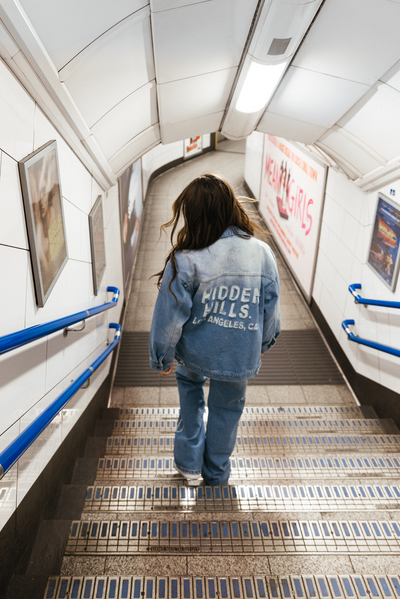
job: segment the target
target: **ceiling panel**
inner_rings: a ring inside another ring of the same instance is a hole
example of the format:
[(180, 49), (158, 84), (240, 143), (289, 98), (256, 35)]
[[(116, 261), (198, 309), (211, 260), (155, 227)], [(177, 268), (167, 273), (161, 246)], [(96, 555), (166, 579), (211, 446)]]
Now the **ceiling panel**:
[(400, 93), (394, 89), (382, 83), (375, 86), (368, 96), (367, 100), (361, 101), (346, 115), (337, 123), (376, 152), (386, 160), (388, 161), (400, 155)]
[(273, 3), (265, 2), (260, 15), (255, 34), (252, 39), (249, 49), (249, 54), (263, 63), (278, 63), (287, 58), (292, 57), (309, 26), (312, 22), (322, 0), (291, 1), (293, 2), (275, 0)]
[(143, 131), (158, 122), (158, 115), (155, 80), (153, 81), (138, 90), (126, 98), (104, 116), (92, 129), (92, 133), (107, 159), (109, 159), (131, 140)]
[(155, 77), (152, 51), (149, 9), (145, 8), (123, 22), (101, 37), (69, 64), (61, 73), (68, 89), (90, 128), (119, 102), (150, 81)]
[(196, 4), (200, 2), (210, 2), (213, 0), (150, 0), (151, 11), (154, 12), (161, 12), (161, 11), (173, 9), (193, 4)]
[(357, 171), (363, 175), (382, 165), (382, 161), (379, 161), (353, 141), (339, 131), (331, 129), (321, 136), (318, 141), (322, 143), (325, 149), (328, 153), (331, 150), (341, 157), (354, 167)]
[(361, 178), (361, 173), (358, 171), (339, 155), (334, 152), (327, 147), (322, 143), (318, 141), (315, 145), (316, 147), (321, 149), (324, 152), (332, 159), (336, 162), (337, 166), (340, 167), (350, 180), (355, 180)]
[(120, 176), (125, 169), (133, 162), (152, 148), (159, 144), (161, 140), (160, 135), (160, 129), (158, 124), (156, 124), (147, 129), (130, 141), (115, 155), (110, 160), (110, 165), (117, 177)]
[(257, 131), (274, 135), (307, 144), (312, 144), (325, 132), (326, 128), (280, 115), (274, 114), (269, 111), (267, 111), (263, 116), (257, 128)]
[(90, 43), (116, 24), (136, 11), (148, 4), (148, 0), (118, 0), (118, 2), (110, 2), (110, 0), (69, 0), (64, 2), (52, 0), (19, 0), (40, 39), (58, 71)]
[(161, 85), (158, 85), (158, 97), (161, 125), (169, 125), (192, 119), (204, 115), (216, 113), (224, 110), (233, 82), (237, 70), (235, 68), (190, 78)]
[(368, 86), (296, 67), (290, 67), (282, 81), (268, 108), (270, 112), (327, 128), (331, 127), (344, 114), (369, 90)]
[(224, 112), (222, 111), (217, 113), (205, 115), (176, 123), (163, 125), (161, 128), (162, 143), (166, 144), (211, 132), (218, 131), (219, 129)]
[(385, 75), (379, 79), (384, 82), (391, 87), (395, 89), (400, 92), (400, 59), (393, 66)]
[(152, 14), (153, 39), (157, 78), (159, 84), (233, 67), (239, 64), (257, 3), (257, 0), (214, 0), (210, 2), (201, 2), (178, 9)]
[(378, 0), (326, 0), (294, 60), (293, 65), (366, 84), (373, 85), (391, 66), (400, 56), (400, 37), (398, 33), (400, 20), (400, 3)]

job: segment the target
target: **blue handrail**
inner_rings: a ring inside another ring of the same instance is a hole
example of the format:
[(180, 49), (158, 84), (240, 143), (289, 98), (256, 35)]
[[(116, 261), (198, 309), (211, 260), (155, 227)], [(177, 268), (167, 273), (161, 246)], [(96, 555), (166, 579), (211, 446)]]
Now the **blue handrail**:
[(348, 336), (348, 339), (359, 344), (364, 345), (395, 356), (400, 358), (400, 350), (395, 348), (374, 342), (360, 337), (352, 332), (348, 327), (355, 324), (354, 320), (349, 319), (342, 322), (342, 327)]
[(361, 289), (361, 284), (353, 284), (348, 287), (350, 292), (354, 297), (356, 303), (367, 305), (381, 306), (384, 307), (396, 308), (400, 309), (400, 302), (389, 301), (381, 300), (369, 299), (363, 298), (358, 294), (356, 292), (357, 289)]
[(112, 301), (96, 307), (91, 308), (44, 324), (36, 325), (8, 335), (0, 337), (0, 355), (34, 341), (38, 339), (77, 323), (111, 308), (117, 304), (120, 293), (119, 289), (112, 286), (108, 286), (106, 291), (114, 293)]
[(116, 329), (114, 340), (94, 362), (66, 389), (21, 433), (0, 454), (0, 480), (7, 472), (44, 430), (72, 397), (92, 375), (119, 343), (121, 334), (121, 328), (119, 324), (115, 323), (110, 323), (108, 327)]

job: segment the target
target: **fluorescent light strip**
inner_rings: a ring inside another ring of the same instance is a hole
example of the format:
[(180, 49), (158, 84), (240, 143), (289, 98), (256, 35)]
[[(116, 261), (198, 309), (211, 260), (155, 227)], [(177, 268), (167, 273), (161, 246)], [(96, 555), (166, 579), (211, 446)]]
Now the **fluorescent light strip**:
[(247, 74), (236, 105), (236, 110), (245, 113), (254, 113), (260, 111), (269, 101), (287, 65), (287, 62), (271, 65), (265, 65), (254, 62), (252, 62)]

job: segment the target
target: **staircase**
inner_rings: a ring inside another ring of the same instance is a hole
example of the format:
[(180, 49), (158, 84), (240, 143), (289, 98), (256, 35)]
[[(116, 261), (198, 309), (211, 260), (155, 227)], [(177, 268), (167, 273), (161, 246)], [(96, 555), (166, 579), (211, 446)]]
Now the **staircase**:
[(49, 577), (43, 597), (50, 599), (65, 597), (73, 598), (198, 599), (224, 599), (342, 597), (398, 597), (400, 590), (400, 522), (397, 515), (400, 504), (400, 436), (392, 422), (379, 420), (371, 409), (359, 407), (351, 401), (337, 405), (295, 406), (276, 407), (248, 402), (240, 422), (237, 444), (231, 459), (232, 473), (228, 486), (188, 488), (173, 467), (173, 431), (177, 424), (177, 405), (137, 407), (133, 403), (107, 410), (96, 428), (96, 436), (88, 440), (85, 458), (77, 462), (72, 484), (64, 488), (53, 527), (70, 520), (60, 575)]
[(64, 486), (53, 520), (43, 522), (32, 554), (23, 573), (15, 578), (7, 599), (65, 599), (399, 599), (400, 591), (400, 434), (393, 421), (379, 419), (372, 408), (358, 405), (323, 342), (282, 261), (278, 258), (282, 292), (281, 298), (283, 335), (265, 360), (265, 374), (252, 380), (247, 391), (245, 411), (240, 421), (229, 486), (188, 488), (174, 469), (173, 447), (179, 404), (174, 376), (164, 378), (148, 369), (146, 346), (157, 291), (149, 276), (161, 269), (168, 242), (158, 242), (160, 224), (168, 220), (171, 201), (198, 172), (222, 171), (239, 194), (243, 175), (243, 155), (214, 152), (169, 171), (153, 182), (146, 204), (142, 238), (126, 317), (116, 382), (110, 406), (96, 426), (95, 436), (88, 439), (84, 458), (77, 460), (71, 484)]

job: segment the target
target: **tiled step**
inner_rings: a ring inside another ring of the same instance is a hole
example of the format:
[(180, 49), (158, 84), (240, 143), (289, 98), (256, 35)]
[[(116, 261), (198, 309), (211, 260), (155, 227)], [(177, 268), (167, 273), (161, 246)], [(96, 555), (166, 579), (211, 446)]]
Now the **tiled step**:
[(43, 599), (95, 599), (247, 599), (365, 599), (366, 597), (380, 599), (397, 599), (400, 595), (400, 578), (398, 574), (360, 575), (356, 574), (336, 575), (315, 574), (299, 576), (247, 576), (240, 577), (176, 576), (141, 577), (133, 576), (76, 576), (72, 577), (62, 576), (50, 577)]
[[(255, 457), (231, 457), (231, 480), (248, 478), (253, 479), (287, 479), (300, 478), (350, 477), (381, 476), (387, 478), (400, 478), (400, 454), (392, 454), (390, 457), (370, 454), (349, 455), (345, 454), (334, 455), (335, 453), (303, 457), (268, 457), (262, 454)], [(172, 457), (150, 455), (146, 457), (107, 457), (99, 459), (96, 480), (120, 480), (157, 478), (163, 478), (179, 480)]]
[(265, 554), (290, 553), (376, 553), (400, 554), (400, 520), (371, 521), (366, 519), (350, 520), (309, 520), (305, 518), (301, 520), (274, 520), (261, 518), (256, 520), (187, 520), (183, 521), (153, 520), (87, 520), (72, 522), (71, 529), (66, 548), (66, 555), (109, 553), (114, 554), (144, 554), (207, 553), (261, 553)]
[[(281, 419), (258, 415), (246, 416), (241, 418), (238, 427), (239, 432), (251, 434), (264, 434), (277, 431), (290, 434), (339, 432), (343, 433), (380, 434), (388, 431), (387, 422), (376, 419), (366, 419), (356, 418), (352, 419), (336, 418), (303, 418), (299, 419), (294, 417)], [(178, 419), (163, 417), (136, 417), (132, 419), (124, 419), (114, 420), (113, 434), (121, 434), (140, 435), (144, 433), (152, 434), (167, 434), (176, 431)], [(397, 432), (397, 427), (392, 427), (391, 432)]]
[(344, 485), (340, 482), (333, 484), (310, 484), (306, 481), (286, 485), (272, 484), (239, 485), (207, 487), (188, 487), (181, 485), (160, 485), (156, 483), (137, 485), (96, 485), (88, 487), (83, 512), (132, 512), (136, 511), (155, 512), (177, 511), (210, 512), (277, 511), (282, 512), (287, 510), (304, 511), (327, 510), (325, 511), (383, 509), (396, 510), (400, 509), (400, 484), (390, 484), (369, 480), (366, 484), (363, 480)]
[[(269, 431), (257, 431), (253, 434), (246, 435), (239, 429), (234, 452), (239, 453), (248, 452), (256, 454), (266, 452), (270, 454), (293, 452), (299, 453), (312, 451), (325, 452), (347, 452), (351, 451), (358, 452), (400, 452), (400, 435), (372, 434), (351, 435), (347, 434), (311, 434), (304, 432), (292, 435), (274, 434)], [(143, 432), (133, 435), (115, 435), (108, 437), (106, 449), (107, 455), (128, 455), (132, 456), (149, 452), (172, 453), (174, 445), (174, 435), (165, 433), (147, 435)]]
[[(315, 417), (319, 418), (324, 416), (335, 417), (357, 418), (362, 417), (374, 418), (376, 415), (372, 407), (366, 406), (358, 406), (354, 404), (346, 406), (340, 405), (324, 406), (283, 406), (279, 407), (269, 406), (245, 406), (243, 413), (244, 418), (248, 415), (260, 415), (286, 417)], [(168, 407), (129, 407), (119, 408), (119, 415), (121, 419), (132, 417), (138, 417), (148, 416), (177, 417), (179, 414), (179, 407), (173, 406)], [(208, 408), (205, 409), (207, 414)]]

